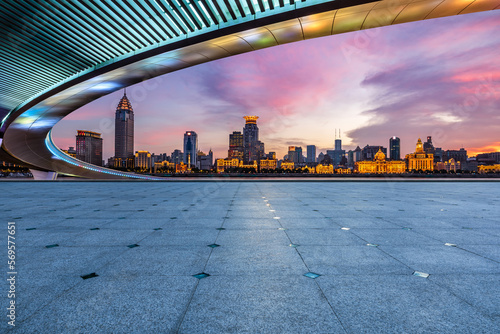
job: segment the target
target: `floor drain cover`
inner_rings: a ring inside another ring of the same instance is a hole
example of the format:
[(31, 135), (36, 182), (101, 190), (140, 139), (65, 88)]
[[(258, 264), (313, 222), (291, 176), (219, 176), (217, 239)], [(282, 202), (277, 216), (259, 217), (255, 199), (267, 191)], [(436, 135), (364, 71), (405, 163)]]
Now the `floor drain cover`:
[(60, 246), (57, 244), (52, 244), (50, 245), (46, 245), (45, 248), (52, 248)]
[(304, 276), (310, 278), (314, 279), (321, 276), (322, 275), (315, 273), (311, 272), (307, 272), (309, 273), (304, 274)]
[(80, 276), (81, 278), (85, 280), (90, 278), (97, 277), (99, 276), (94, 272), (95, 273), (91, 273), (86, 275)]
[(211, 276), (208, 274), (203, 272), (201, 273), (200, 273), (193, 275), (192, 276), (198, 279), (202, 279)]
[(35, 230), (37, 229), (35, 228), (27, 228), (26, 230), (28, 231)]
[(216, 244), (211, 244), (206, 246), (209, 246), (207, 247), (213, 248), (220, 247), (220, 245)]
[(414, 271), (413, 274), (415, 276), (425, 278), (429, 277), (429, 275), (430, 274), (417, 271)]
[(132, 244), (127, 246), (128, 248), (132, 248), (139, 247), (139, 245), (137, 244)]
[(89, 230), (99, 230), (101, 228), (92, 228)]

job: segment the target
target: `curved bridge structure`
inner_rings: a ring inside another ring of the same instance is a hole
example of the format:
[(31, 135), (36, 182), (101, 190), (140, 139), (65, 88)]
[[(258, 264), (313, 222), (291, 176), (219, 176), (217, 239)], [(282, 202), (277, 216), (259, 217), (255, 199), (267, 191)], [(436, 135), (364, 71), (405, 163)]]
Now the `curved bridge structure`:
[(81, 162), (65, 154), (53, 144), (50, 134), (53, 126), (71, 112), (100, 97), (133, 84), (188, 67), (218, 59), (273, 46), (324, 36), (408, 22), (496, 9), (500, 9), (500, 0), (295, 0), (102, 0), (98, 1), (68, 0), (31, 1), (5, 0), (0, 3), (0, 34), (2, 41), (0, 51), (0, 130), (1, 142), (0, 159), (28, 166), (34, 170), (99, 179), (106, 178), (155, 178), (129, 173), (123, 173)]

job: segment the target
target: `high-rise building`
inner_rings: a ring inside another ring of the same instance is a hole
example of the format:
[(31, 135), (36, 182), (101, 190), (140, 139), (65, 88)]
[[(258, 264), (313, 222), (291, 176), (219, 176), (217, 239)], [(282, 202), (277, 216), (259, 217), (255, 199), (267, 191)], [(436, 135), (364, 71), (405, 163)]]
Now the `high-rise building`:
[(307, 156), (306, 161), (307, 163), (311, 163), (316, 162), (316, 146), (314, 145), (308, 145), (307, 148)]
[(240, 161), (243, 160), (244, 149), (243, 144), (244, 143), (243, 139), (243, 135), (242, 133), (238, 131), (234, 131), (233, 133), (229, 135), (229, 143), (228, 158), (236, 158), (240, 160)]
[(76, 137), (76, 158), (78, 159), (95, 165), (102, 166), (102, 140), (101, 135), (102, 134), (90, 131), (78, 130)]
[(124, 95), (121, 99), (116, 109), (115, 118), (115, 167), (132, 167), (131, 164), (134, 160), (134, 114), (132, 106), (124, 91)]
[(184, 164), (194, 166), (196, 166), (197, 162), (198, 140), (196, 132), (192, 131), (187, 131), (184, 135)]
[(341, 139), (335, 139), (335, 150), (337, 151), (342, 150), (342, 148)]
[(400, 138), (394, 136), (390, 138), (389, 142), (390, 156), (390, 160), (399, 160), (401, 159), (400, 150)]
[(176, 149), (171, 154), (171, 162), (175, 164), (179, 164), (184, 161), (183, 154), (184, 153), (180, 151), (182, 150)]
[(335, 149), (333, 150), (327, 150), (327, 155), (331, 156), (332, 164), (336, 166), (337, 166), (343, 163), (344, 161), (347, 162), (345, 158), (345, 150), (342, 150), (342, 144), (341, 139), (335, 139)]
[(259, 138), (259, 130), (257, 126), (257, 122), (258, 116), (243, 116), (246, 122), (243, 131), (243, 145), (244, 151), (243, 160), (244, 164), (248, 164), (253, 161), (259, 160), (260, 158), (259, 153), (260, 149)]
[(289, 146), (288, 149), (288, 157), (287, 159), (291, 162), (298, 163), (298, 153), (295, 146)]
[(433, 137), (429, 136), (427, 137), (427, 141), (423, 143), (423, 149), (426, 153), (433, 154), (435, 153), (435, 149), (432, 143), (432, 138)]

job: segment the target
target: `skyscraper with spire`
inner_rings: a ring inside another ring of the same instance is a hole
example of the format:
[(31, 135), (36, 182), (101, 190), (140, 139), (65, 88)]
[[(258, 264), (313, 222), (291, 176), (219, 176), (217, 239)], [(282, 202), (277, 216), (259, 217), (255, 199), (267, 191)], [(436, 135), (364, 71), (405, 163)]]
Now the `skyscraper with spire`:
[(115, 120), (115, 167), (133, 167), (134, 155), (134, 114), (132, 106), (126, 95), (126, 89), (116, 109)]

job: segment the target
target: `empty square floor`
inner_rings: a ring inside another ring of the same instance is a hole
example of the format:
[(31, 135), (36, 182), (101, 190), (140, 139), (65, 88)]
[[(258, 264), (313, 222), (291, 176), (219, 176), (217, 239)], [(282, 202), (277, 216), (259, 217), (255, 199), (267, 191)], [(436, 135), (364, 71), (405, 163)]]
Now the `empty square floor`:
[(0, 207), (4, 237), (4, 274), (7, 275), (7, 239), (9, 222), (15, 226), (16, 314), (15, 329), (7, 323), (8, 282), (4, 280), (2, 309), (5, 314), (0, 329), (22, 333), (389, 333), (500, 333), (500, 184), (496, 182), (265, 182), (235, 181), (183, 182), (1, 182)]

